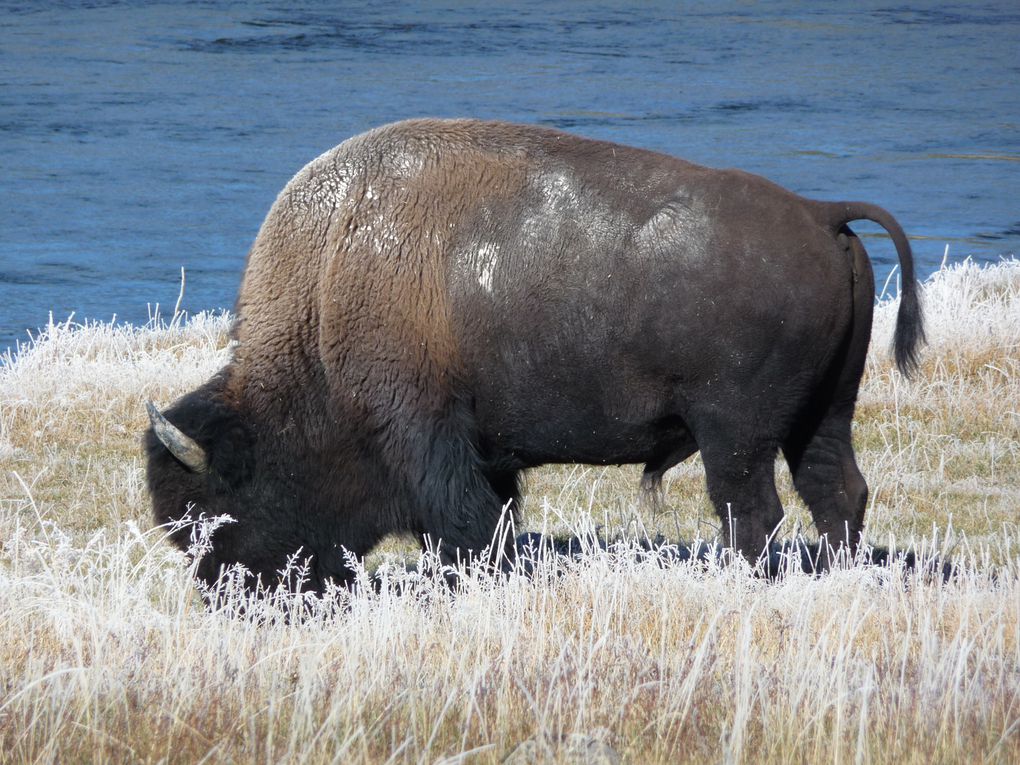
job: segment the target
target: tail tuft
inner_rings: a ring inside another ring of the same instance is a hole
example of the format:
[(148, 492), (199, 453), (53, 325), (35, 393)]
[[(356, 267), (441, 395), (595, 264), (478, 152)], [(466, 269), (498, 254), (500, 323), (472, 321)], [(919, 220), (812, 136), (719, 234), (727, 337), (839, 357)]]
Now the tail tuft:
[(909, 378), (913, 377), (919, 366), (919, 347), (926, 342), (923, 320), (923, 312), (916, 284), (913, 281), (908, 289), (906, 285), (901, 289), (900, 301), (893, 343), (895, 363), (902, 374)]

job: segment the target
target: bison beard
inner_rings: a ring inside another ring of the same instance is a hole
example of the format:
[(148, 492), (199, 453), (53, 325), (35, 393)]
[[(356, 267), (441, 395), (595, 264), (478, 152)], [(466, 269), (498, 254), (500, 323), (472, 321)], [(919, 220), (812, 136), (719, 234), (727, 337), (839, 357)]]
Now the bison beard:
[[(665, 471), (700, 449), (710, 498), (722, 520), (723, 542), (756, 561), (783, 516), (772, 473), (781, 449), (819, 533), (834, 544), (860, 541), (867, 491), (851, 446), (851, 422), (870, 335), (874, 287), (868, 255), (846, 223), (867, 218), (887, 228), (899, 254), (903, 285), (894, 345), (900, 370), (912, 370), (923, 331), (909, 244), (894, 218), (875, 205), (809, 201), (752, 174), (701, 167), (664, 155), (538, 128), (478, 121), (417, 120), (390, 125), (348, 140), (302, 169), (276, 199), (249, 254), (236, 309), (234, 358), (213, 379), (153, 418), (147, 437), (149, 487), (158, 524), (191, 517), (229, 515), (236, 521), (217, 530), (197, 574), (211, 584), (225, 565), (239, 563), (270, 586), (295, 554), (310, 561), (308, 590), (350, 580), (345, 550), (362, 557), (387, 533), (410, 533), (439, 546), (444, 561), (469, 558), (490, 546), (504, 507), (517, 508), (519, 471), (548, 462), (645, 463), (644, 487), (655, 489)], [(512, 542), (491, 555), (513, 554)]]

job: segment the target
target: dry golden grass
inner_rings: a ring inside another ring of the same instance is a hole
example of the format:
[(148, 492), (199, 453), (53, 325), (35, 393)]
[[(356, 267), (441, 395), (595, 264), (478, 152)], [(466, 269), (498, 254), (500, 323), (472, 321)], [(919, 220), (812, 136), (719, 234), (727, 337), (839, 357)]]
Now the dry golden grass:
[[(405, 591), (343, 597), (340, 609), (310, 602), (308, 618), (288, 624), (275, 602), (259, 606), (261, 622), (204, 609), (189, 578), (187, 561), (150, 525), (139, 441), (146, 397), (165, 403), (205, 380), (228, 356), (225, 318), (201, 316), (167, 329), (56, 325), (0, 368), (0, 762), (499, 762), (521, 741), (545, 735), (550, 759), (568, 760), (556, 742), (571, 733), (596, 734), (632, 763), (719, 762), (1020, 762), (1020, 262), (991, 267), (959, 266), (942, 272), (924, 287), (930, 342), (919, 379), (907, 382), (891, 371), (887, 353), (895, 305), (881, 304), (855, 432), (861, 465), (871, 487), (867, 539), (951, 555), (961, 569), (953, 582), (932, 582), (902, 569), (844, 568), (814, 579), (795, 572), (772, 584), (753, 577), (742, 564), (724, 568), (638, 559), (624, 550), (592, 553), (579, 562), (549, 561), (536, 579), (471, 577), (460, 595), (384, 562), (381, 569)], [(525, 516), (528, 526), (566, 532), (603, 524), (608, 532), (662, 533), (671, 538), (713, 537), (718, 523), (706, 500), (697, 458), (666, 475), (664, 512), (640, 503), (636, 468), (550, 467), (531, 474)], [(808, 518), (779, 465), (789, 533), (810, 531)]]

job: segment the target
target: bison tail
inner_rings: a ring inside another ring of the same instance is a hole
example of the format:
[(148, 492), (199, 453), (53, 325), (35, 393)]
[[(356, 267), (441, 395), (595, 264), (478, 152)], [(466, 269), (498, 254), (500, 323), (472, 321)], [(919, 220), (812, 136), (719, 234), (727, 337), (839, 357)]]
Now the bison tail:
[(828, 205), (829, 210), (834, 214), (830, 220), (836, 229), (854, 220), (866, 219), (881, 225), (889, 234), (896, 248), (902, 277), (899, 306), (893, 344), (896, 365), (903, 374), (909, 377), (917, 370), (919, 346), (925, 342), (924, 321), (917, 282), (915, 278), (912, 250), (905, 233), (893, 216), (878, 205), (860, 202), (845, 202)]

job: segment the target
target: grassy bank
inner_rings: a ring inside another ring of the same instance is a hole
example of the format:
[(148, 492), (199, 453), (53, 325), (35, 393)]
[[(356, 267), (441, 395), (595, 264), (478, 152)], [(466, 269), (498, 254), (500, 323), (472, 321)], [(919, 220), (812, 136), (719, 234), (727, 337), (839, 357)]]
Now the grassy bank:
[[(323, 609), (299, 624), (287, 624), (268, 606), (261, 625), (204, 609), (189, 579), (186, 561), (150, 526), (139, 443), (146, 397), (164, 404), (208, 378), (228, 357), (225, 318), (204, 315), (166, 329), (54, 325), (0, 370), (0, 761), (500, 762), (517, 744), (537, 736), (545, 756), (566, 761), (569, 734), (593, 735), (632, 762), (1017, 762), (1020, 752), (1020, 262), (989, 267), (957, 265), (924, 285), (929, 340), (918, 380), (906, 381), (892, 371), (888, 355), (895, 305), (880, 304), (855, 432), (861, 467), (871, 487), (866, 538), (874, 544), (940, 551), (961, 566), (958, 578), (943, 585), (900, 569), (847, 568), (813, 579), (799, 573), (766, 584), (738, 565), (722, 569), (594, 552), (578, 563), (549, 562), (546, 576), (495, 583), (476, 577), (457, 598), (426, 581), (414, 581), (419, 598), (384, 592), (353, 598), (340, 614)], [(639, 468), (550, 467), (528, 476), (527, 525), (564, 532), (593, 522), (617, 530), (689, 539), (714, 537), (718, 523), (706, 500), (700, 464), (696, 457), (666, 475), (663, 509), (642, 501), (637, 490)], [(810, 532), (810, 523), (782, 465), (777, 469), (789, 517), (785, 533)]]

